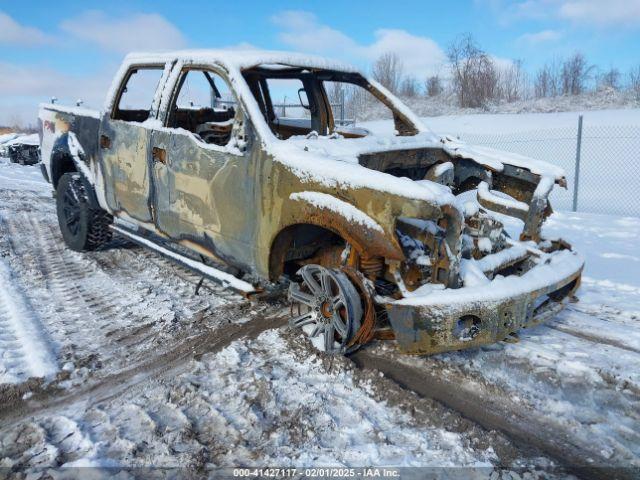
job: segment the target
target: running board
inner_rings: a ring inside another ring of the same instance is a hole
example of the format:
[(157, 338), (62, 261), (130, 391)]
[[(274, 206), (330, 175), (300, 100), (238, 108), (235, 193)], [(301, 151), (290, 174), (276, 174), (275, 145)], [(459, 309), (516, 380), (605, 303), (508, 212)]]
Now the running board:
[(201, 274), (207, 278), (246, 297), (259, 292), (253, 285), (238, 278), (228, 273), (215, 268), (208, 266), (201, 262), (192, 259), (168, 248), (164, 247), (153, 241), (136, 234), (127, 229), (117, 225), (111, 225), (111, 229), (115, 232), (144, 247), (149, 248), (163, 256), (178, 263), (184, 267)]

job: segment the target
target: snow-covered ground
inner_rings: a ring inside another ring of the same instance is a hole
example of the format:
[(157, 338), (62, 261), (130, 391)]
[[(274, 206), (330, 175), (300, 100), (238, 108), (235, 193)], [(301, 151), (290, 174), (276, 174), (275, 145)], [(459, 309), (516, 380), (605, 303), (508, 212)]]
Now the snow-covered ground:
[[(498, 432), (488, 430), (438, 403), (412, 394), (378, 373), (357, 369), (347, 358), (332, 359), (314, 351), (305, 338), (280, 326), (287, 311), (281, 304), (251, 304), (210, 284), (198, 297), (193, 294), (197, 277), (153, 254), (119, 240), (103, 251), (79, 255), (62, 246), (49, 187), (41, 178), (37, 167), (23, 167), (0, 160), (0, 324), (0, 397), (0, 467), (119, 466), (181, 466), (195, 473), (214, 466), (316, 465), (465, 466), (468, 474), (487, 479), (495, 467), (522, 470), (536, 477), (555, 463), (534, 447), (523, 448)], [(398, 356), (390, 342), (370, 346), (371, 352), (455, 382), (455, 388), (516, 406), (559, 433), (557, 441), (568, 441), (594, 456), (594, 464), (640, 465), (640, 282), (638, 245), (640, 241), (640, 218), (557, 212), (547, 221), (546, 234), (569, 239), (587, 260), (580, 298), (550, 323), (522, 333), (518, 344), (499, 344), (481, 349), (422, 358)]]
[[(553, 464), (542, 455), (522, 451), (498, 433), (488, 433), (454, 413), (388, 385), (378, 375), (361, 373), (347, 359), (331, 359), (314, 352), (304, 338), (281, 327), (286, 308), (279, 304), (249, 304), (240, 297), (205, 283), (205, 294), (193, 295), (198, 277), (149, 252), (120, 241), (103, 251), (81, 254), (63, 248), (49, 186), (39, 176), (38, 167), (22, 167), (0, 159), (0, 298), (13, 308), (0, 308), (3, 331), (0, 341), (0, 468), (41, 468), (65, 466), (121, 467), (144, 466), (185, 467), (193, 471), (214, 466), (316, 465), (463, 466), (476, 469), (481, 479), (498, 464), (535, 471)], [(4, 325), (21, 326), (30, 338), (18, 335)]]
[[(401, 97), (404, 102), (411, 107), (414, 112), (423, 117), (452, 116), (473, 116), (485, 114), (517, 114), (588, 111), (601, 110), (618, 110), (632, 109), (640, 107), (640, 100), (635, 93), (628, 91), (619, 91), (609, 88), (586, 92), (579, 95), (571, 95), (543, 98), (531, 98), (516, 101), (490, 104), (483, 108), (460, 108), (455, 94), (449, 92), (433, 97), (428, 97), (420, 95), (416, 97)], [(376, 120), (390, 114), (387, 110), (379, 104), (373, 103), (356, 112), (355, 116), (358, 122)], [(350, 112), (348, 116), (354, 116)]]
[[(592, 126), (596, 127), (609, 126), (640, 126), (640, 109), (629, 109), (581, 110), (566, 112), (542, 113), (483, 113), (429, 116), (422, 117), (424, 124), (432, 130), (441, 134), (447, 134), (456, 136), (466, 134), (488, 134), (499, 135), (529, 132), (539, 130), (566, 129), (577, 129), (579, 115), (583, 115), (584, 127)], [(359, 125), (376, 133), (390, 133), (393, 128), (392, 122), (385, 120), (363, 122)]]

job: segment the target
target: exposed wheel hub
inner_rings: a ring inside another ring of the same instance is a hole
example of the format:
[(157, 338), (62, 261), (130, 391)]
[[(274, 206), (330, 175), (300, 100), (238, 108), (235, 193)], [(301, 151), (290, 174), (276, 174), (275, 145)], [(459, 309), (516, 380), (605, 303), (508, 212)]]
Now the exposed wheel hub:
[[(289, 323), (293, 327), (300, 327), (313, 339), (322, 336), (322, 349), (329, 353), (344, 353), (350, 341), (359, 328), (362, 315), (362, 307), (359, 294), (346, 275), (340, 271), (328, 269), (319, 265), (306, 265), (297, 272), (303, 278), (301, 283), (291, 282), (289, 290), (289, 298), (292, 303), (292, 309), (293, 315)], [(320, 342), (314, 340), (314, 345), (320, 347)]]

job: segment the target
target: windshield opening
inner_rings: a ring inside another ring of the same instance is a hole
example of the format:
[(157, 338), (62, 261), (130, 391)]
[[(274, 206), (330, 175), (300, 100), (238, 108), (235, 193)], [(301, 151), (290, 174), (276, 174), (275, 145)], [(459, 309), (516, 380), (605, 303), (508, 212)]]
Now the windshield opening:
[(417, 133), (417, 129), (410, 120), (395, 108), (394, 101), (372, 85), (361, 74), (318, 69), (284, 66), (262, 65), (243, 71), (243, 75), (272, 133), (279, 139), (284, 140), (294, 137), (312, 135), (351, 138), (363, 138), (370, 134), (368, 130), (359, 124), (359, 114), (375, 109), (388, 116), (393, 117), (398, 135), (413, 135)]

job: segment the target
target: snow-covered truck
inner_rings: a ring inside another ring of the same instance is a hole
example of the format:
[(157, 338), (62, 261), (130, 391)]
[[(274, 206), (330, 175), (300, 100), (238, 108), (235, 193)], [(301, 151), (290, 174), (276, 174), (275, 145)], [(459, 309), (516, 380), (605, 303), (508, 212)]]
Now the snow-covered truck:
[[(567, 186), (564, 174), (558, 166), (517, 155), (469, 145), (432, 133), (398, 98), (351, 66), (318, 58), (278, 52), (204, 50), (128, 55), (116, 76), (101, 112), (50, 104), (40, 105), (40, 119), (43, 173), (55, 190), (60, 229), (68, 247), (80, 251), (95, 249), (119, 233), (251, 298), (285, 289), (292, 304), (290, 326), (301, 328), (319, 348), (331, 353), (346, 353), (375, 338), (394, 339), (403, 353), (426, 354), (473, 347), (515, 337), (518, 330), (552, 318), (579, 286), (583, 262), (566, 241), (542, 238), (542, 223), (552, 212), (548, 197), (554, 185)], [(337, 91), (347, 101), (375, 103), (393, 121), (394, 129), (378, 135), (338, 120), (332, 99)], [(505, 216), (517, 218), (523, 226), (518, 238), (509, 237), (501, 221)], [(287, 94), (298, 102), (293, 107), (277, 106), (275, 99)]]
[(35, 165), (40, 161), (39, 144), (39, 139), (37, 134), (32, 134), (26, 135), (16, 135), (16, 137), (4, 143), (0, 143), (0, 156), (6, 155), (12, 163), (17, 163), (23, 165)]

